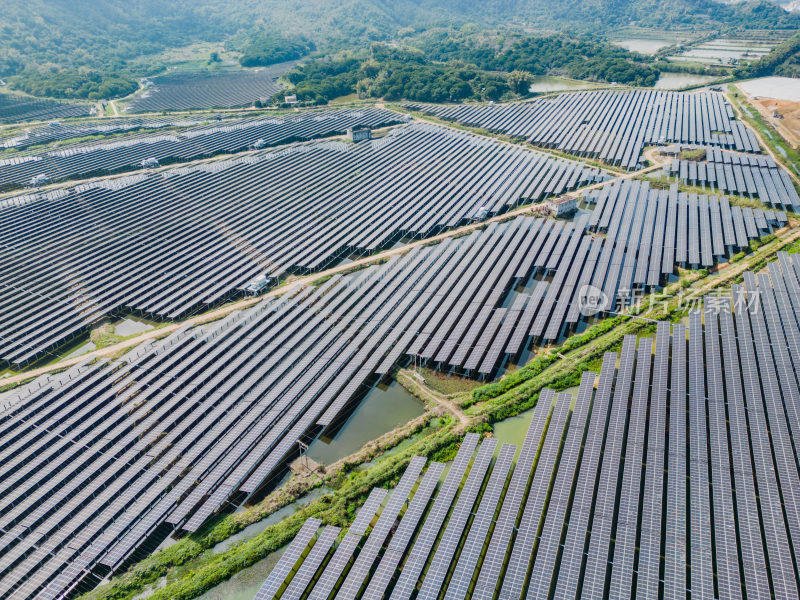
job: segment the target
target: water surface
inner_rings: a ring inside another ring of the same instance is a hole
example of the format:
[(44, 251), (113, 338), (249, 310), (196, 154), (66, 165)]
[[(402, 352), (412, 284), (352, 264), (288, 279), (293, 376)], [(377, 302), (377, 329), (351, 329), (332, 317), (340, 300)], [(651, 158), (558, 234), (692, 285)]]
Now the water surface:
[(590, 82), (579, 81), (566, 78), (551, 76), (537, 76), (534, 80), (529, 89), (530, 93), (544, 93), (560, 91), (566, 91), (592, 88), (596, 86)]
[(675, 90), (691, 86), (708, 84), (719, 79), (719, 77), (706, 75), (699, 75), (688, 73), (682, 73), (662, 72), (654, 87), (658, 89)]
[(332, 493), (330, 488), (323, 486), (311, 490), (307, 493), (293, 502), (274, 512), (265, 518), (249, 525), (240, 531), (215, 545), (212, 550), (215, 555), (226, 551), (235, 544), (246, 540), (256, 536), (267, 528), (280, 522), (293, 514), (313, 501), (325, 495)]
[(672, 41), (662, 38), (630, 38), (613, 42), (614, 44), (622, 47), (630, 51), (650, 55), (654, 54), (660, 49), (672, 45)]
[(375, 439), (424, 413), (424, 405), (394, 380), (388, 385), (382, 384), (371, 389), (331, 439), (322, 436), (311, 444), (307, 455), (312, 459), (323, 464), (331, 464), (361, 449), (365, 443)]
[(252, 600), (287, 547), (285, 546), (260, 561), (247, 568), (240, 571), (228, 580), (219, 584), (201, 596), (199, 600)]

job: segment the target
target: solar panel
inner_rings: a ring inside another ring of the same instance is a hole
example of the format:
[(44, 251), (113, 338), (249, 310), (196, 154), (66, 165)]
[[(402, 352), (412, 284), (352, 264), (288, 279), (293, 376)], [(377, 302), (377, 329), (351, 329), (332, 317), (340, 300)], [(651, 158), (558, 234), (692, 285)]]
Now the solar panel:
[(310, 518), (306, 521), (282, 555), (278, 562), (256, 594), (253, 600), (272, 600), (311, 541), (322, 523), (319, 519)]
[(657, 327), (652, 375), (652, 388), (650, 396), (649, 424), (647, 438), (646, 470), (642, 500), (642, 520), (639, 547), (638, 573), (635, 596), (644, 600), (656, 600), (658, 596), (661, 549), (663, 476), (666, 445), (667, 403), (667, 382), (669, 371), (669, 347), (670, 325), (662, 322)]
[[(781, 555), (788, 546), (789, 540), (783, 519), (775, 469), (772, 462), (767, 423), (762, 401), (753, 335), (737, 335), (743, 385), (744, 398), (751, 434), (750, 439), (754, 464), (754, 472), (757, 478), (761, 513), (764, 524), (762, 530), (766, 538), (767, 554), (769, 558), (775, 557), (774, 564), (771, 559), (769, 572), (774, 588), (789, 597), (797, 596), (797, 585), (792, 573), (793, 567)], [(739, 332), (750, 332), (750, 325), (748, 302), (740, 286), (734, 285), (732, 290), (736, 327)], [(785, 447), (778, 446), (781, 451), (786, 451)]]
[(628, 401), (632, 382), (636, 345), (636, 336), (625, 335), (620, 356), (620, 365), (615, 386), (603, 457), (602, 467), (596, 495), (592, 526), (584, 578), (582, 585), (582, 596), (595, 597), (603, 592), (608, 565), (610, 545), (620, 461), (622, 457), (623, 443), (625, 433)]
[(710, 454), (712, 473), (713, 506), (714, 510), (717, 583), (720, 595), (732, 598), (742, 597), (735, 531), (733, 498), (731, 493), (732, 487), (730, 475), (730, 466), (723, 383), (719, 350), (719, 330), (717, 320), (717, 309), (707, 301), (704, 313), (705, 335), (705, 366), (707, 382), (707, 400)]
[(686, 331), (684, 325), (675, 325), (673, 329), (672, 342), (672, 360), (669, 392), (669, 411), (668, 470), (667, 493), (667, 515), (665, 537), (664, 598), (685, 598), (687, 586), (686, 577), (686, 472), (686, 377), (685, 369), (686, 355)]
[[(749, 558), (742, 563), (747, 590), (757, 596), (761, 593), (769, 593), (769, 581), (761, 538), (761, 533), (750, 452), (739, 359), (736, 349), (736, 342), (730, 300), (717, 301), (715, 308), (719, 311), (720, 346), (724, 368), (733, 470), (736, 489), (736, 502), (739, 515), (739, 530), (741, 553)], [(760, 448), (757, 432), (753, 430), (754, 450)], [(765, 487), (765, 500), (769, 499), (769, 493)], [(765, 522), (769, 523), (769, 510)], [(769, 535), (768, 543), (775, 539)], [(716, 339), (712, 337), (712, 345)]]
[(288, 586), (281, 596), (282, 600), (300, 600), (309, 584), (333, 545), (341, 530), (340, 528), (333, 526), (325, 527)]
[(406, 503), (412, 488), (415, 484), (426, 462), (425, 457), (415, 456), (409, 464), (372, 530), (336, 596), (341, 599), (355, 598), (367, 577), (378, 554), (395, 523), (398, 515)]
[(699, 311), (694, 311), (690, 313), (689, 334), (689, 375), (688, 379), (690, 436), (689, 440), (690, 508), (689, 514), (691, 547), (691, 581), (693, 590), (698, 590), (702, 594), (713, 594), (713, 580), (709, 488), (704, 373), (703, 369), (704, 363), (701, 315)]
[(520, 519), (513, 545), (504, 576), (499, 598), (504, 599), (519, 598), (523, 592), (527, 577), (530, 562), (534, 557), (534, 549), (540, 521), (545, 517), (545, 509), (554, 467), (557, 459), (562, 439), (563, 431), (572, 398), (571, 394), (564, 393), (557, 395), (556, 402), (547, 430), (545, 441), (542, 447), (523, 513)]
[(788, 529), (793, 546), (795, 535), (800, 537), (800, 482), (797, 476), (796, 460), (791, 443), (790, 425), (787, 421), (784, 404), (781, 400), (781, 393), (774, 358), (770, 345), (780, 354), (778, 338), (771, 345), (765, 323), (764, 315), (773, 308), (767, 293), (759, 292), (755, 274), (748, 271), (745, 275), (749, 302), (743, 311), (750, 319), (756, 356), (760, 373), (760, 380), (763, 392), (776, 467), (781, 488)]
[(600, 459), (604, 444), (611, 405), (610, 401), (616, 368), (617, 354), (608, 352), (604, 357), (588, 430), (575, 489), (569, 523), (563, 547), (560, 567), (555, 575), (555, 598), (563, 599), (576, 597), (583, 562), (585, 545)]
[(438, 598), (442, 586), (449, 570), (468, 520), (472, 513), (475, 501), (482, 487), (485, 476), (491, 462), (497, 442), (493, 439), (485, 439), (481, 444), (477, 455), (441, 538), (427, 570), (416, 598), (430, 600)]
[(488, 483), (481, 498), (480, 504), (471, 525), (460, 555), (445, 593), (445, 600), (461, 600), (467, 596), (484, 546), (487, 534), (494, 520), (501, 494), (503, 493), (517, 448), (513, 445), (504, 444), (495, 463)]
[(474, 599), (493, 599), (513, 531), (516, 526), (521, 505), (525, 498), (537, 452), (555, 394), (550, 390), (543, 390), (538, 400), (530, 426), (521, 450), (487, 549), (481, 567), (472, 595)]
[(462, 481), (465, 472), (480, 438), (477, 434), (469, 433), (465, 438), (442, 486), (420, 532), (415, 541), (402, 568), (401, 573), (393, 589), (391, 598), (398, 600), (407, 599), (413, 593), (420, 575), (428, 559), (429, 554), (440, 532), (442, 523), (450, 511), (450, 507)]
[(390, 542), (362, 597), (365, 600), (380, 600), (389, 584), (429, 502), (444, 470), (444, 463), (431, 463), (404, 514), (399, 526), (392, 537)]
[(652, 339), (642, 338), (639, 342), (639, 348), (636, 361), (636, 370), (634, 387), (631, 401), (622, 480), (619, 495), (617, 523), (614, 538), (609, 594), (613, 597), (622, 599), (631, 597), (638, 521), (641, 510), (639, 504), (641, 488), (641, 477), (650, 386)]

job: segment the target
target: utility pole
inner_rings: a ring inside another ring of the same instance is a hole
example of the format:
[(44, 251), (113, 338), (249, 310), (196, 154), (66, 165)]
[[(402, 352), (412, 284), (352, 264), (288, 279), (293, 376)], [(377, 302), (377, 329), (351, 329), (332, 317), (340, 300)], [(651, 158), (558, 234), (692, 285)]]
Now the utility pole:
[(310, 466), (309, 468), (307, 453), (309, 446), (301, 440), (297, 441), (300, 451), (301, 463), (305, 465), (306, 469), (310, 471)]

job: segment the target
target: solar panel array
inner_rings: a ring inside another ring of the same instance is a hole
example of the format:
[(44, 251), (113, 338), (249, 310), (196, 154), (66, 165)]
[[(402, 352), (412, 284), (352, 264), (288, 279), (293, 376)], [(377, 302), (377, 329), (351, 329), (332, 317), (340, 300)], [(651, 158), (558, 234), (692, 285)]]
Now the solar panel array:
[[(337, 275), (316, 286), (297, 288), (205, 327), (184, 328), (163, 341), (147, 343), (117, 361), (86, 362), (62, 374), (42, 378), (3, 398), (3, 498), (2, 545), (10, 549), (1, 559), (8, 586), (35, 587), (35, 581), (58, 580), (58, 589), (66, 589), (93, 564), (117, 569), (155, 531), (174, 526), (193, 531), (224, 504), (255, 492), (296, 449), (296, 440), (327, 425), (380, 374), (388, 371), (422, 335), (421, 352), (455, 354), (468, 335), (470, 348), (457, 359), (465, 362), (475, 352), (486, 353), (490, 343), (480, 343), (482, 332), (453, 316), (470, 314), (471, 324), (482, 306), (499, 303), (513, 284), (516, 271), (530, 272), (536, 259), (545, 265), (549, 257), (530, 248), (566, 246), (560, 236), (572, 236), (574, 228), (543, 219), (523, 218), (492, 224), (479, 233), (417, 248), (386, 263), (345, 276)], [(64, 570), (80, 560), (81, 570)]]
[[(798, 594), (797, 566), (800, 505), (797, 438), (800, 422), (800, 261), (783, 252), (764, 274), (746, 273), (744, 287), (735, 285), (730, 296), (706, 297), (703, 309), (691, 311), (688, 325), (659, 322), (654, 339), (625, 336), (620, 354), (606, 353), (600, 374), (584, 373), (572, 408), (572, 395), (542, 391), (520, 455), (509, 476), (509, 456), (515, 449), (504, 445), (492, 465), (485, 458), (496, 453), (494, 440), (483, 440), (457, 495), (445, 483), (435, 495), (426, 486), (419, 504), (433, 505), (426, 518), (435, 520), (434, 527), (418, 526), (420, 507), (411, 514), (412, 526), (428, 532), (402, 544), (403, 558), (396, 558), (391, 543), (381, 551), (391, 567), (380, 570), (381, 584), (375, 598), (416, 597), (533, 599), (596, 598), (795, 598)], [(476, 447), (473, 438), (466, 440), (457, 461), (468, 462)], [(307, 587), (313, 597), (336, 598), (341, 594), (334, 585), (324, 596), (314, 596), (314, 582)], [(401, 530), (407, 513), (390, 515)]]
[(92, 115), (93, 108), (86, 104), (69, 104), (12, 94), (2, 93), (0, 97), (0, 123), (10, 123), (56, 119), (74, 117), (83, 117)]
[(167, 110), (178, 110), (239, 107), (252, 104), (256, 100), (267, 101), (282, 89), (277, 80), (296, 63), (286, 62), (255, 70), (240, 70), (216, 73), (184, 73), (164, 75), (149, 79), (151, 84), (128, 107), (131, 112), (159, 112)]
[[(601, 177), (598, 170), (433, 125), (417, 124), (394, 129), (385, 137), (355, 145), (319, 142), (240, 159), (105, 182), (11, 200), (0, 206), (2, 246), (0, 309), (5, 316), (0, 332), (0, 359), (24, 364), (114, 311), (125, 310), (160, 318), (179, 318), (240, 295), (249, 282), (262, 273), (273, 278), (319, 270), (353, 253), (368, 254), (404, 238), (419, 238), (483, 217), (501, 213), (519, 204), (570, 189)], [(541, 233), (515, 229), (515, 246), (521, 241), (566, 239), (571, 228), (551, 228), (548, 221)], [(513, 279), (518, 268), (529, 269), (528, 258), (516, 254), (512, 265), (496, 250), (480, 274), (487, 277), (496, 260), (508, 265), (500, 285)], [(465, 344), (453, 360), (457, 364), (480, 359), (486, 348), (469, 353)], [(492, 307), (499, 296), (487, 291), (481, 303)], [(461, 284), (471, 290), (483, 282), (478, 279)], [(425, 352), (440, 352), (432, 341)], [(469, 331), (473, 341), (480, 331)]]
[(696, 161), (677, 158), (665, 166), (665, 172), (680, 179), (685, 183), (739, 195), (758, 198), (774, 207), (794, 211), (800, 206), (800, 198), (789, 174), (769, 156), (721, 151), (717, 148), (707, 148), (705, 160)]
[[(784, 212), (732, 205), (726, 197), (680, 192), (675, 184), (668, 190), (651, 189), (645, 181), (621, 180), (603, 188), (589, 192), (584, 196), (588, 202), (596, 205), (588, 224), (588, 230), (607, 234), (603, 253), (592, 283), (612, 298), (618, 289), (629, 290), (633, 287), (657, 285), (663, 276), (672, 273), (675, 265), (693, 268), (711, 267), (720, 259), (748, 246), (751, 241), (787, 224), (788, 220)], [(614, 278), (618, 272), (610, 267), (620, 263), (619, 279)]]
[(0, 160), (0, 189), (12, 189), (30, 185), (33, 179), (43, 175), (50, 181), (81, 178), (141, 168), (143, 162), (152, 159), (163, 162), (183, 162), (205, 158), (222, 153), (233, 153), (253, 148), (260, 148), (343, 133), (350, 127), (380, 127), (402, 122), (405, 117), (395, 112), (368, 107), (360, 110), (346, 109), (304, 112), (276, 117), (265, 116), (216, 122), (176, 132), (142, 134), (122, 137), (109, 141), (86, 142), (44, 151), (21, 153)]
[(522, 103), (478, 105), (447, 105), (405, 104), (405, 108), (424, 112), (446, 119), (528, 140), (531, 144), (601, 161), (627, 169), (641, 167), (641, 156), (645, 146), (672, 142), (718, 146), (746, 152), (760, 152), (760, 147), (753, 133), (736, 119), (732, 108), (722, 94), (713, 92), (690, 93), (653, 90), (634, 90), (630, 91), (589, 91), (566, 93)]
[(3, 133), (0, 137), (0, 148), (11, 149), (23, 149), (31, 146), (89, 136), (104, 135), (110, 135), (137, 130), (159, 129), (167, 127), (195, 127), (213, 119), (222, 119), (218, 115), (202, 115), (190, 116), (174, 116), (145, 118), (137, 117), (121, 119), (96, 119), (77, 122), (67, 122), (53, 121), (47, 125), (32, 126), (22, 129), (16, 128), (9, 134)]

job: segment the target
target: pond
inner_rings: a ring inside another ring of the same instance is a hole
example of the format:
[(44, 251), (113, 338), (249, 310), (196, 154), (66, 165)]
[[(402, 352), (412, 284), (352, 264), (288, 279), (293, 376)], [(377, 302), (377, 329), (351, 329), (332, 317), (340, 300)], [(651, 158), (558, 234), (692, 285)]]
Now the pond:
[(672, 41), (662, 38), (630, 38), (613, 42), (615, 45), (620, 46), (630, 51), (650, 55), (654, 54), (660, 49), (672, 45)]
[(562, 91), (567, 91), (593, 88), (595, 85), (590, 82), (580, 81), (561, 77), (549, 76), (537, 76), (534, 80), (529, 89), (530, 93), (544, 93)]
[[(513, 417), (508, 418), (493, 424), (494, 436), (500, 444), (516, 444), (518, 453), (526, 436), (532, 420), (535, 408), (531, 408)], [(572, 394), (573, 398), (577, 396), (578, 386), (562, 390)]]
[(424, 413), (424, 405), (397, 382), (393, 380), (389, 385), (380, 384), (369, 390), (365, 396), (334, 435), (332, 439), (322, 436), (309, 445), (308, 456), (315, 461), (324, 464), (331, 464), (361, 449), (365, 443), (375, 439)]
[(709, 84), (719, 79), (719, 77), (704, 75), (699, 75), (688, 73), (682, 73), (662, 72), (654, 87), (657, 89), (675, 90), (691, 86)]

